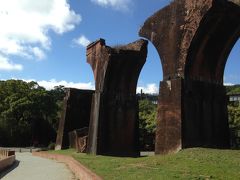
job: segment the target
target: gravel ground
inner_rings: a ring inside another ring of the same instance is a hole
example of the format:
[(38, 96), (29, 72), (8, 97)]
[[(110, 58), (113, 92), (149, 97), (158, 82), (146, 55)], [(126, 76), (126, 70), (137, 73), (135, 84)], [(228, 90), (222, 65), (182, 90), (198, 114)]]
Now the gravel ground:
[(29, 153), (25, 152), (27, 153), (16, 153), (16, 160), (17, 160), (14, 166), (8, 171), (1, 174), (0, 175), (0, 179), (5, 180), (76, 180), (76, 179), (72, 173), (67, 167), (65, 164), (57, 162), (57, 161), (47, 159), (34, 156), (33, 156)]

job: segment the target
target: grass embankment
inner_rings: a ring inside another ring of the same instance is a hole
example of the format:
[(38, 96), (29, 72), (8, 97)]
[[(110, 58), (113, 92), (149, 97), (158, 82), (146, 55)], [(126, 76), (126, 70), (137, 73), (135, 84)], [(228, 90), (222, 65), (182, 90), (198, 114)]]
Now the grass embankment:
[(134, 158), (123, 158), (103, 156), (94, 156), (78, 153), (71, 149), (70, 150), (54, 151), (54, 153), (58, 153), (73, 156), (74, 158), (97, 174), (105, 179), (145, 179), (167, 179), (165, 180), (174, 179), (225, 179), (240, 179), (240, 150), (218, 150), (212, 149), (195, 148), (183, 150), (176, 154), (163, 156), (157, 156)]

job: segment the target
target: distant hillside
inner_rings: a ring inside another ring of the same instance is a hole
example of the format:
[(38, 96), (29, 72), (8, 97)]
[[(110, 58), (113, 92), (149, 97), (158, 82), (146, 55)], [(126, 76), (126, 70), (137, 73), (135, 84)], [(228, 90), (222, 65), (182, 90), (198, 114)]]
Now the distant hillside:
[(228, 95), (233, 94), (240, 94), (240, 84), (236, 85), (230, 86), (226, 86), (227, 93)]

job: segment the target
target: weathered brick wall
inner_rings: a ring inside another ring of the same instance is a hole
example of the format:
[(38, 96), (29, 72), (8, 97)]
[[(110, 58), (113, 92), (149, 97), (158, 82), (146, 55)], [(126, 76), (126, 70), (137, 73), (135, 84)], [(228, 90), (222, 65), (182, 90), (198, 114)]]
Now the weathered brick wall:
[(181, 78), (177, 79), (174, 79), (166, 81), (162, 81), (160, 84), (160, 90), (158, 106), (158, 110), (157, 125), (156, 134), (155, 153), (158, 154), (164, 154), (168, 153), (175, 152), (182, 148), (182, 138), (181, 140), (182, 134), (181, 130), (182, 128), (182, 124), (181, 120), (182, 114), (182, 96), (181, 98), (182, 84), (183, 80)]
[(91, 44), (87, 48), (87, 61), (92, 67), (94, 73), (96, 90), (93, 97), (91, 117), (89, 132), (88, 153), (121, 156), (139, 156), (138, 118), (138, 103), (136, 95), (136, 88), (138, 77), (142, 67), (145, 62), (147, 53), (147, 41), (143, 40), (140, 40), (125, 46), (112, 48), (105, 45), (105, 41), (102, 39)]
[(68, 133), (71, 131), (89, 126), (91, 108), (92, 96), (94, 92), (95, 91), (87, 90), (81, 90), (72, 88), (68, 88), (70, 89), (67, 89), (66, 95), (64, 99), (63, 108), (61, 118), (59, 124), (58, 132), (56, 141), (56, 145), (55, 149), (69, 148), (69, 138)]
[[(171, 4), (160, 10), (146, 20), (143, 26), (140, 30), (139, 35), (148, 39), (153, 43), (157, 50), (161, 59), (163, 70), (163, 80), (161, 83), (160, 89), (155, 150), (157, 154), (177, 151), (184, 147), (202, 146), (213, 147), (227, 147), (229, 141), (225, 92), (223, 85), (223, 77), (225, 65), (229, 54), (233, 46), (240, 36), (240, 10), (239, 3), (235, 1), (230, 2), (226, 0), (174, 0)], [(175, 87), (173, 82), (178, 82)], [(172, 85), (170, 90), (169, 83)]]
[(206, 82), (198, 81), (189, 81), (185, 83), (184, 92), (184, 100), (183, 104), (184, 108), (183, 133), (182, 139), (183, 143), (183, 148), (190, 147), (200, 147), (225, 148), (229, 148), (229, 132), (228, 127), (227, 98), (225, 88), (224, 86)]

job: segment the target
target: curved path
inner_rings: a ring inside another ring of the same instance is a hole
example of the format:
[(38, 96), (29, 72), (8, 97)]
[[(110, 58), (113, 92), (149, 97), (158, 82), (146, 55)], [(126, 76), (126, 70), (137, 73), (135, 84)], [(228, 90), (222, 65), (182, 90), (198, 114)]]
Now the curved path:
[(31, 153), (16, 153), (16, 158), (17, 162), (10, 172), (4, 174), (0, 174), (0, 179), (5, 180), (76, 180), (76, 179), (72, 173), (66, 166), (65, 164), (57, 162), (57, 161), (46, 159), (34, 156), (33, 157)]

